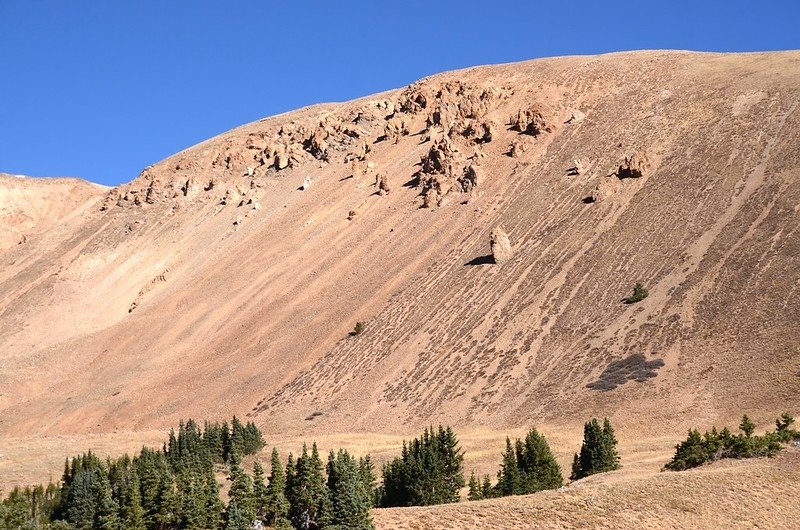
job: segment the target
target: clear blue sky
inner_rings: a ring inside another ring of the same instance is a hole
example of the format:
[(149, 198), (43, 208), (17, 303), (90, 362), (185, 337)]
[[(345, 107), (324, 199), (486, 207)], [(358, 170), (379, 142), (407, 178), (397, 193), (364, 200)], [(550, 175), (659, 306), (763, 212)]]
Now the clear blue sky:
[(549, 56), (658, 48), (724, 51), (800, 49), (800, 0), (750, 1), (535, 1), (408, 1), (400, 2), (331, 0), (327, 2), (276, 1), (72, 1), (0, 0), (0, 171), (41, 176), (71, 175), (106, 184), (117, 184), (134, 178), (145, 166), (218, 133), (265, 116), (321, 101), (340, 101), (407, 84), (423, 76), (448, 69)]

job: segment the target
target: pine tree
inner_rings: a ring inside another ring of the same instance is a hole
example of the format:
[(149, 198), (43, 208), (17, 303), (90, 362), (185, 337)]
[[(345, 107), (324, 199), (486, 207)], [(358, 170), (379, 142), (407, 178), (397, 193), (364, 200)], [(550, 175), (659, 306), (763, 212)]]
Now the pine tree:
[[(546, 439), (533, 427), (526, 436), (524, 442), (517, 444), (522, 448), (517, 454), (517, 462), (520, 473), (520, 494), (528, 494), (548, 489), (555, 489), (561, 487), (563, 483), (563, 479), (560, 468), (552, 454)], [(610, 436), (613, 437), (613, 431), (610, 431)]]
[(748, 438), (752, 436), (755, 430), (755, 425), (749, 417), (745, 414), (742, 418), (742, 420), (739, 426), (740, 429), (744, 434)]
[(776, 432), (786, 432), (790, 431), (792, 426), (795, 422), (794, 418), (787, 412), (784, 412), (776, 421)]
[(506, 439), (506, 447), (502, 457), (501, 467), (498, 476), (497, 491), (500, 496), (516, 495), (520, 490), (521, 478), (517, 461), (515, 448), (512, 444), (511, 440), (508, 436)]
[(330, 497), (330, 524), (350, 529), (366, 530), (374, 528), (369, 513), (372, 501), (371, 495), (360, 472), (358, 463), (347, 451), (340, 449), (337, 454), (330, 452), (327, 467), (327, 487)]
[(233, 451), (230, 469), (230, 479), (231, 483), (229, 491), (229, 496), (231, 500), (235, 500), (236, 507), (240, 515), (251, 522), (256, 518), (254, 499), (253, 484), (251, 477), (241, 468), (240, 462), (236, 456), (237, 452)]
[(620, 469), (619, 456), (616, 449), (617, 441), (612, 427), (608, 419), (603, 420), (605, 425), (601, 428), (596, 417), (584, 425), (584, 438), (580, 453), (573, 460), (571, 480), (576, 480), (593, 474)]
[[(266, 501), (264, 509), (264, 519), (267, 524), (273, 527), (288, 524), (288, 519), (290, 506), (286, 496), (287, 482), (277, 449), (273, 448), (271, 458), (271, 467), (269, 481), (266, 490)], [(290, 454), (290, 460), (287, 466), (293, 468), (293, 460)]]
[(479, 500), (483, 499), (483, 496), (480, 482), (478, 480), (474, 471), (472, 471), (468, 483), (468, 500), (472, 501)]
[(495, 491), (491, 483), (491, 480), (488, 474), (485, 474), (481, 485), (481, 497), (484, 499), (488, 499), (494, 497), (494, 493)]
[(120, 492), (120, 519), (121, 527), (127, 530), (145, 530), (144, 511), (141, 503), (140, 482), (135, 468), (130, 470), (127, 479), (123, 482), (123, 487)]
[(294, 527), (303, 530), (324, 526), (329, 516), (329, 499), (322, 461), (319, 457), (317, 446), (313, 444), (310, 456), (306, 444), (303, 444), (301, 455), (297, 458), (294, 472), (291, 477), (291, 487), (288, 495), (290, 503), (290, 518)]
[(252, 520), (248, 519), (247, 515), (240, 509), (235, 498), (232, 498), (229, 503), (225, 517), (225, 523), (224, 530), (251, 530), (252, 526)]
[(463, 452), (458, 445), (458, 441), (452, 429), (439, 426), (438, 431), (426, 428), (421, 437), (413, 440), (409, 443), (404, 442), (401, 456), (384, 465), (383, 470), (384, 481), (379, 493), (380, 505), (385, 507), (396, 506), (427, 505), (455, 502), (459, 500), (459, 491), (465, 484), (463, 473)]

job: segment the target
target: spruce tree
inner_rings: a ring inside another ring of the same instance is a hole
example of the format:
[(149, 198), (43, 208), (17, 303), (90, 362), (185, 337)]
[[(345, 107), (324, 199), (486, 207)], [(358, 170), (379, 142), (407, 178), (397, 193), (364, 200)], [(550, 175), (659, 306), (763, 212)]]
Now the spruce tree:
[[(264, 517), (265, 521), (269, 526), (276, 527), (285, 526), (289, 523), (288, 519), (290, 507), (286, 495), (287, 482), (277, 449), (273, 448), (271, 458), (271, 466), (269, 482), (266, 489), (266, 500)], [(293, 461), (290, 454), (289, 468), (293, 466)]]
[(252, 530), (252, 521), (248, 517), (239, 507), (235, 498), (232, 498), (229, 503), (225, 516), (225, 523), (224, 530)]
[(319, 456), (316, 444), (313, 444), (311, 454), (309, 454), (307, 445), (303, 444), (301, 455), (297, 458), (294, 472), (291, 477), (291, 487), (289, 491), (290, 511), (290, 520), (295, 528), (302, 530), (324, 526), (329, 516), (329, 499), (322, 461)]
[(256, 516), (254, 499), (253, 484), (251, 477), (242, 469), (235, 451), (233, 451), (230, 469), (230, 483), (229, 496), (231, 500), (235, 500), (236, 507), (240, 516), (245, 518), (252, 523)]
[(472, 501), (479, 500), (483, 499), (483, 496), (480, 482), (479, 482), (474, 471), (472, 471), (468, 483), (468, 500)]
[(327, 468), (327, 486), (330, 497), (330, 516), (329, 521), (332, 525), (355, 530), (366, 530), (374, 528), (369, 513), (372, 502), (372, 496), (360, 472), (358, 463), (347, 451), (340, 449), (337, 454), (330, 452)]
[(515, 449), (509, 437), (507, 437), (505, 450), (502, 456), (502, 462), (498, 476), (497, 491), (500, 496), (505, 496), (514, 495), (518, 493), (520, 489), (521, 479), (518, 466)]
[(755, 430), (755, 425), (746, 413), (742, 418), (742, 420), (739, 426), (740, 429), (744, 434), (748, 438), (752, 436)]
[(620, 469), (619, 456), (616, 449), (617, 441), (612, 427), (607, 417), (602, 428), (595, 417), (584, 425), (584, 438), (580, 453), (573, 460), (571, 480), (575, 480), (583, 478), (593, 474)]

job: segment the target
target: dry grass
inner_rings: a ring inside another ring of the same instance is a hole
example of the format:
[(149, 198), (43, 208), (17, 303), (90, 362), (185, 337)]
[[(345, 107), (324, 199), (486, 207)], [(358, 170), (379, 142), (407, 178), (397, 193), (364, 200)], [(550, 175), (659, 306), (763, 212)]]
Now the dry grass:
[(702, 528), (714, 529), (725, 528), (796, 528), (800, 515), (800, 452), (792, 450), (775, 458), (723, 462), (699, 469), (677, 473), (648, 470), (635, 473), (621, 472), (592, 477), (559, 490), (532, 495), (425, 508), (383, 509), (374, 510), (373, 515), (377, 528), (418, 530), (427, 529), (466, 529), (531, 528), (572, 529), (594, 528), (623, 529)]

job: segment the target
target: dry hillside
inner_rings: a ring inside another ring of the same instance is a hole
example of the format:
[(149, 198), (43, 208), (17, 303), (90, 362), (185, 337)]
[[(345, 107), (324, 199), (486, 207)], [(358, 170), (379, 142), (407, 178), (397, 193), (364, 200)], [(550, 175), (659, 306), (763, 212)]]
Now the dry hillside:
[[(27, 440), (57, 449), (88, 435), (147, 440), (184, 417), (219, 418), (247, 414), (275, 438), (407, 435), (429, 422), (447, 422), (465, 430), (487, 428), (499, 433), (532, 424), (578, 436), (582, 421), (592, 415), (610, 415), (623, 438), (670, 435), (667, 448), (690, 426), (733, 421), (745, 410), (765, 426), (784, 408), (798, 412), (800, 380), (800, 53), (712, 54), (656, 51), (548, 59), (467, 69), (426, 78), (409, 87), (342, 104), (318, 105), (242, 126), (150, 166), (136, 180), (108, 191), (56, 180), (40, 187), (6, 176), (0, 182), (0, 437), (23, 466)], [(637, 281), (649, 288), (649, 297), (635, 305), (622, 303)], [(365, 323), (361, 335), (348, 336), (357, 321)]]

